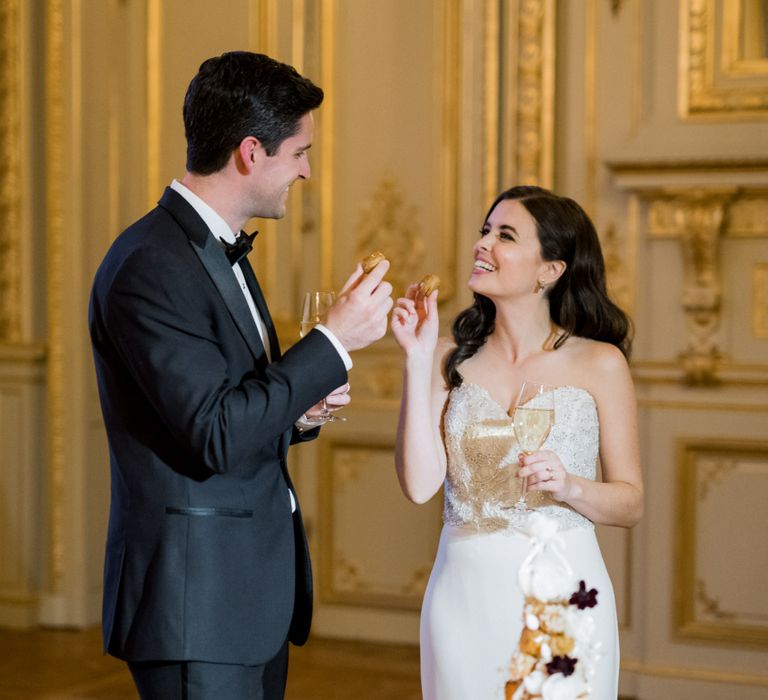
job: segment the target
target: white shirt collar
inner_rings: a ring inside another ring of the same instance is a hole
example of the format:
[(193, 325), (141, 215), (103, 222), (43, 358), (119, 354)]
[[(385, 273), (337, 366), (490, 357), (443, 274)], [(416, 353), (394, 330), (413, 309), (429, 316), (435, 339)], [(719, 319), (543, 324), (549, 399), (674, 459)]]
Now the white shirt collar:
[(178, 193), (192, 206), (208, 227), (216, 239), (224, 241), (228, 243), (234, 243), (235, 239), (235, 235), (226, 222), (213, 208), (178, 180), (175, 178), (169, 186)]

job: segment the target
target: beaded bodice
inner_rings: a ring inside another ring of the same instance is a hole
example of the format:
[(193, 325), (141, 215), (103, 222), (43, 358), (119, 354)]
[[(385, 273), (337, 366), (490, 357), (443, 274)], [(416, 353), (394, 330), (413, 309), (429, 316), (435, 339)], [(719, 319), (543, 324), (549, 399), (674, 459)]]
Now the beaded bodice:
[[(520, 492), (520, 480), (516, 477), (519, 451), (507, 412), (479, 385), (466, 382), (450, 392), (444, 420), (444, 428), (447, 453), (447, 476), (445, 486), (444, 522), (451, 525), (472, 526), (482, 531), (495, 531), (520, 526), (520, 516), (516, 516), (507, 508), (516, 501)], [(566, 386), (555, 389), (555, 424), (542, 448), (555, 451), (569, 473), (594, 480), (599, 449), (599, 427), (596, 404), (591, 394), (583, 388)], [(593, 527), (592, 522), (546, 492), (533, 491), (526, 494), (529, 506), (558, 521), (561, 530), (577, 527)]]

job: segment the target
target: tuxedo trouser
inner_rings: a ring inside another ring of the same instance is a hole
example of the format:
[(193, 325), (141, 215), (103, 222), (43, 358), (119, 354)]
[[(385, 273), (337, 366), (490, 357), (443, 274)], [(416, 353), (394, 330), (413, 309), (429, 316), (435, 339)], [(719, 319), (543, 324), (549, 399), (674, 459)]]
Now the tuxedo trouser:
[(256, 666), (249, 666), (189, 661), (171, 662), (128, 662), (128, 666), (140, 696), (141, 700), (284, 700), (288, 663), (288, 644), (287, 640), (276, 656), (265, 664)]

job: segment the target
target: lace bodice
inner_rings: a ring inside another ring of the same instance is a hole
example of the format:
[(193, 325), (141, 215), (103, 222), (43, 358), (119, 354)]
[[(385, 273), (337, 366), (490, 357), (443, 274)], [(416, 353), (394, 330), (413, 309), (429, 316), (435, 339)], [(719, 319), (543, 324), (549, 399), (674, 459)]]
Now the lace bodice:
[[(519, 496), (520, 483), (516, 476), (519, 452), (507, 412), (479, 385), (466, 382), (450, 392), (444, 423), (447, 457), (444, 520), (448, 525), (475, 526), (478, 530), (491, 531), (512, 528), (520, 524), (520, 518), (504, 507), (513, 504)], [(555, 389), (555, 423), (543, 447), (556, 452), (568, 472), (592, 480), (596, 478), (596, 466), (599, 448), (599, 427), (596, 404), (591, 394), (583, 388), (566, 386)], [(567, 505), (552, 498), (549, 493), (534, 491), (526, 495), (529, 506), (558, 521), (561, 530), (577, 527), (593, 527), (593, 523)]]

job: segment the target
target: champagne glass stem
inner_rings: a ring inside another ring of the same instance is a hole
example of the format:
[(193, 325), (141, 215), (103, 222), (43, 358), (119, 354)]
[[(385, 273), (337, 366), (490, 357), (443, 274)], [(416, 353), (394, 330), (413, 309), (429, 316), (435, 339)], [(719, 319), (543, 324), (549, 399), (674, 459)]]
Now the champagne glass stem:
[[(524, 477), (519, 477), (520, 485), (520, 493), (517, 501), (514, 507), (514, 512), (523, 514), (528, 512), (528, 508), (526, 499), (527, 495), (528, 476)], [(528, 451), (523, 454), (530, 454)]]

